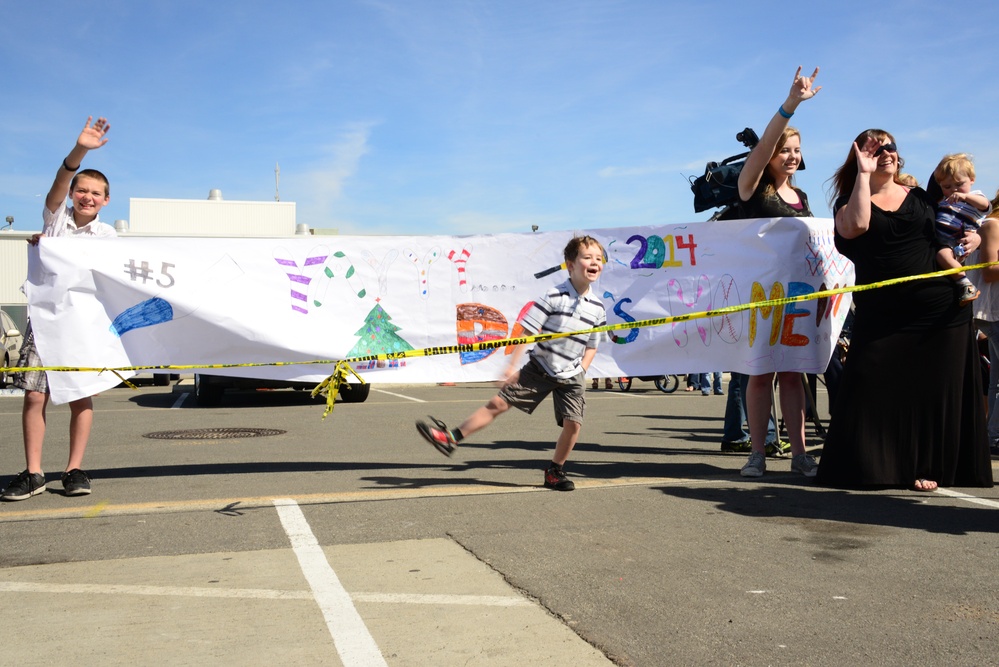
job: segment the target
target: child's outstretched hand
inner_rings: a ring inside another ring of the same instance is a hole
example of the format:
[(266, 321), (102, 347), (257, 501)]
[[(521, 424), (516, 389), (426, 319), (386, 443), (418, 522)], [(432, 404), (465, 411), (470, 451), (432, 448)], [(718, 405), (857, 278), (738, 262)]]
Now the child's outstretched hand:
[(949, 196), (945, 198), (945, 201), (952, 203), (963, 202), (968, 200), (967, 193), (959, 192), (952, 192)]
[(108, 142), (106, 135), (111, 126), (105, 117), (99, 117), (96, 122), (91, 125), (93, 117), (89, 116), (85, 126), (77, 140), (77, 145), (88, 150), (99, 148)]

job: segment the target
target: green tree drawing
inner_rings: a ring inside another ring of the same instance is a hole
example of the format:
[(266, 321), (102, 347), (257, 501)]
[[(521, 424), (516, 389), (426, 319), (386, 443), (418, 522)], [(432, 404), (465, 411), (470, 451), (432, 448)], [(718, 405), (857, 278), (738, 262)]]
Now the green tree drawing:
[(359, 337), (359, 341), (348, 353), (348, 358), (413, 350), (414, 348), (404, 339), (395, 333), (401, 328), (391, 323), (391, 318), (380, 304), (376, 304), (365, 318), (364, 326), (353, 334)]

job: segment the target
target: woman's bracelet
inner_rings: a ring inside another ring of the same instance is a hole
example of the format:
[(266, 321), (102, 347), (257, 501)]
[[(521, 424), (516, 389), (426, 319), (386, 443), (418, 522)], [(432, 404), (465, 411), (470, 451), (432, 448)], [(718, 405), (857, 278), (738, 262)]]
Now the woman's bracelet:
[(80, 169), (80, 166), (75, 167), (70, 167), (67, 163), (65, 157), (62, 163), (62, 168), (66, 170), (67, 171), (75, 173), (76, 172)]
[(780, 105), (778, 111), (778, 112), (782, 117), (786, 119), (790, 119), (794, 114), (794, 112), (790, 112), (785, 111), (782, 105)]

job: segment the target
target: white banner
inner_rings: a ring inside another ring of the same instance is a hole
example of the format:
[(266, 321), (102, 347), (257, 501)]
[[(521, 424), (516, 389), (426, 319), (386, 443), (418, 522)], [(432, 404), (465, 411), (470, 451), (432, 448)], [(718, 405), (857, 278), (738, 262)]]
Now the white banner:
[[(28, 307), (41, 358), (46, 366), (90, 368), (331, 360), (523, 336), (517, 321), (526, 306), (550, 286), (567, 279), (562, 253), (572, 231), (474, 236), (318, 236), (268, 239), (141, 237), (110, 239), (46, 238), (29, 253)], [(606, 305), (609, 324), (682, 315), (778, 297), (801, 295), (854, 283), (853, 265), (834, 249), (831, 219), (786, 218), (588, 230), (607, 249), (608, 263), (594, 290)], [(591, 377), (642, 376), (719, 370), (753, 373), (776, 370), (823, 372), (849, 307), (849, 295), (612, 333), (590, 368)], [(354, 368), (371, 383), (465, 382), (497, 379), (507, 364), (509, 348), (355, 364)], [(112, 387), (119, 381), (111, 373), (50, 372), (52, 402), (61, 403)], [(211, 373), (319, 382), (333, 370), (331, 364), (207, 370)]]

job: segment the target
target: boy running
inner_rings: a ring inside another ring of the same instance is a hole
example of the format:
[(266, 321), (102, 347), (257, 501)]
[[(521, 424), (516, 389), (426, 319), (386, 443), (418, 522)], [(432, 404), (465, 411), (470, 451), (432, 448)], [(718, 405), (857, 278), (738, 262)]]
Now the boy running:
[[(562, 430), (556, 443), (554, 455), (544, 474), (544, 486), (558, 491), (572, 491), (575, 484), (565, 476), (562, 468), (579, 438), (585, 407), (585, 374), (596, 353), (599, 342), (607, 338), (604, 332), (562, 337), (537, 343), (530, 351), (527, 363), (518, 370), (518, 363), (524, 346), (516, 346), (500, 392), (485, 405), (474, 412), (456, 428), (450, 430), (443, 421), (431, 417), (432, 424), (422, 421), (416, 423), (417, 431), (443, 454), (450, 456), (462, 440), (492, 423), (499, 416), (514, 406), (530, 415), (549, 394), (553, 394), (556, 421)], [(564, 251), (565, 264), (569, 272), (568, 280), (550, 289), (536, 301), (520, 322), (530, 334), (563, 333), (579, 331), (606, 325), (606, 313), (603, 304), (590, 287), (601, 275), (605, 253), (599, 242), (589, 235), (571, 239)]]

